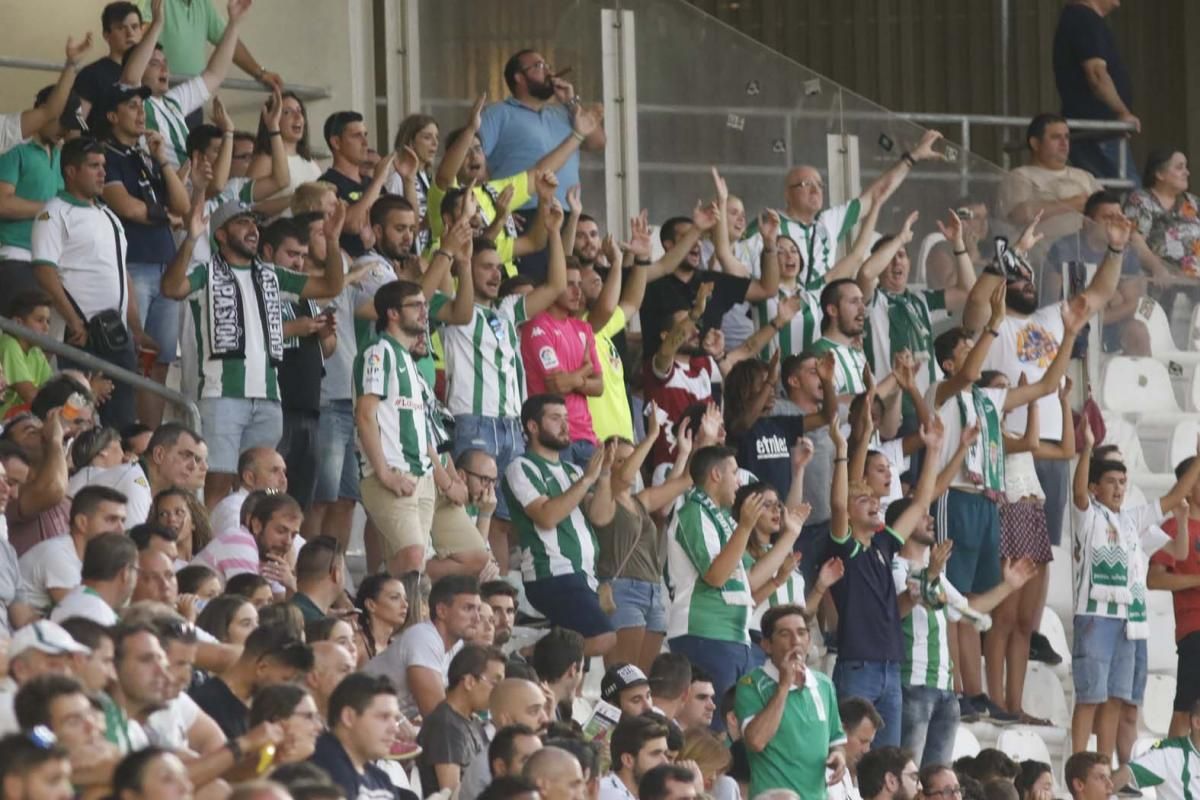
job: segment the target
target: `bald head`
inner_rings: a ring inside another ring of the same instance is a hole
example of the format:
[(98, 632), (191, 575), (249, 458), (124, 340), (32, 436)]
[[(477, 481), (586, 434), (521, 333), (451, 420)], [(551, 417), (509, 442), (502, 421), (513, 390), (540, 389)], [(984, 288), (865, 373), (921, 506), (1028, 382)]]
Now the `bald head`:
[(546, 783), (559, 777), (577, 772), (582, 780), (582, 770), (576, 757), (564, 749), (552, 746), (547, 746), (542, 748), (530, 757), (523, 770), (523, 777), (537, 784), (540, 788)]
[(329, 697), (340, 682), (356, 668), (355, 659), (345, 647), (332, 641), (319, 641), (311, 644), (314, 658), (314, 668), (305, 676), (305, 683), (310, 690), (321, 712), (326, 710)]
[(785, 178), (785, 192), (786, 212), (789, 217), (810, 223), (824, 206), (824, 183), (817, 169), (808, 165), (799, 165), (789, 170)]
[(548, 721), (545, 703), (545, 696), (539, 686), (531, 681), (517, 678), (507, 678), (496, 685), (490, 697), (489, 709), (491, 717), (497, 728), (518, 724), (525, 725), (536, 731), (543, 729)]
[(269, 490), (281, 493), (287, 490), (287, 478), (286, 465), (283, 458), (275, 449), (268, 447), (253, 447), (242, 452), (239, 458), (238, 473), (242, 485), (249, 490)]

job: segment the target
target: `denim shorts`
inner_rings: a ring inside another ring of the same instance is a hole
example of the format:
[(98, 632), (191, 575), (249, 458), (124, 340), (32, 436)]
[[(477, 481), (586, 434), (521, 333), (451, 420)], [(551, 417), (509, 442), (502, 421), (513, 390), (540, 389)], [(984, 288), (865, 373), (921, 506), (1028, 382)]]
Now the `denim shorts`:
[(140, 262), (128, 262), (127, 269), (138, 308), (139, 320), (144, 330), (158, 345), (159, 351), (157, 362), (161, 364), (173, 363), (176, 359), (181, 321), (181, 302), (161, 295), (161, 277), (166, 265)]
[(209, 448), (208, 460), (211, 472), (235, 475), (240, 454), (249, 448), (258, 447), (278, 448), (283, 432), (283, 415), (279, 401), (262, 399), (224, 398), (201, 398), (198, 404), (202, 423), (202, 431)]
[(1136, 701), (1135, 684), (1137, 677), (1138, 645), (1142, 644), (1142, 690), (1145, 683), (1145, 642), (1132, 641), (1126, 638), (1126, 620), (1089, 615), (1076, 614), (1074, 618), (1074, 634), (1072, 671), (1077, 703), (1100, 704), (1113, 697), (1129, 704)]
[(318, 425), (317, 448), (320, 462), (314, 495), (314, 502), (332, 503), (340, 498), (357, 501), (361, 497), (359, 486), (360, 479), (359, 464), (357, 460), (353, 401), (348, 399), (331, 400), (321, 407)]
[(610, 581), (616, 609), (609, 617), (617, 631), (626, 628), (643, 627), (650, 633), (666, 633), (667, 624), (664, 589), (662, 583), (626, 578), (615, 578)]
[[(502, 479), (509, 464), (526, 450), (519, 418), (489, 417), (462, 414), (455, 417), (453, 453), (456, 460), (467, 449), (478, 449), (490, 453), (497, 462), (498, 474)], [(511, 519), (504, 493), (497, 485), (496, 498), (498, 504), (493, 517), (506, 521)]]

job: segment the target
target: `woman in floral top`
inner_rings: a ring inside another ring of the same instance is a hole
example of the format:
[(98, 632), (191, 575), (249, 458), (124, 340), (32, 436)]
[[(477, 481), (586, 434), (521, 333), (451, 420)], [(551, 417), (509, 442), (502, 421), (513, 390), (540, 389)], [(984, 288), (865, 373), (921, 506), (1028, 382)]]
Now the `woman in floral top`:
[(1143, 177), (1143, 184), (1146, 188), (1130, 193), (1124, 211), (1135, 222), (1151, 251), (1177, 273), (1190, 277), (1200, 277), (1200, 199), (1187, 191), (1189, 175), (1186, 156), (1180, 151), (1162, 150), (1151, 152), (1148, 157)]

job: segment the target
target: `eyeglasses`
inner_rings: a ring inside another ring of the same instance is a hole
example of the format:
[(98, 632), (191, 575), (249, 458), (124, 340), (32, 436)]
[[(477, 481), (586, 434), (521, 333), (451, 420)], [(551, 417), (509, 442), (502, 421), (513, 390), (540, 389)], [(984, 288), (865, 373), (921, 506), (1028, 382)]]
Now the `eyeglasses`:
[(491, 486), (496, 484), (498, 480), (498, 477), (487, 476), (468, 470), (463, 469), (463, 472), (479, 481), (485, 486)]
[(961, 786), (951, 786), (935, 791), (931, 791), (923, 788), (922, 793), (929, 797), (935, 797), (939, 796), (946, 797), (961, 797), (963, 793)]
[(413, 308), (428, 309), (428, 303), (423, 300), (418, 301), (411, 301), (400, 303), (400, 308)]
[(788, 186), (788, 189), (799, 188), (807, 190), (812, 189), (822, 190), (825, 188), (823, 183), (819, 180), (804, 179)]
[(520, 72), (524, 73), (529, 71), (540, 70), (551, 71), (551, 65), (543, 60), (542, 60), (521, 68)]

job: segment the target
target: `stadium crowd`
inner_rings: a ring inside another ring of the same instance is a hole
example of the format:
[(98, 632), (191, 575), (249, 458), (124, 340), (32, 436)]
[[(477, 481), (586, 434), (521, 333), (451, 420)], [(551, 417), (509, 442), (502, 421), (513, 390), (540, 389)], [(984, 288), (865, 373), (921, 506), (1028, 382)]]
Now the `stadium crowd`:
[[(1040, 629), (1054, 547), (1066, 542), (1074, 574), (1073, 710), (1063, 788), (1082, 800), (1153, 787), (1167, 800), (1200, 791), (1200, 546), (1200, 457), (1179, 463), (1175, 483), (1153, 504), (1131, 504), (1123, 455), (1074, 414), (1069, 373), (1090, 321), (1103, 326), (1105, 349), (1146, 356), (1150, 339), (1132, 311), (1146, 291), (1187, 294), (1196, 275), (1196, 209), (1182, 152), (1152, 154), (1140, 189), (1123, 199), (1068, 162), (1072, 143), (1064, 116), (1041, 113), (1028, 125), (1029, 164), (1006, 177), (996, 203), (968, 197), (935, 224), (945, 240), (928, 254), (928, 286), (910, 286), (915, 211), (897, 231), (878, 230), (881, 213), (911, 174), (946, 158), (940, 134), (928, 131), (853, 200), (827, 208), (821, 169), (798, 164), (781, 176), (782, 206), (752, 213), (713, 168), (713, 197), (652, 228), (646, 211), (609, 234), (583, 204), (579, 151), (604, 149), (604, 116), (533, 49), (514, 52), (502, 70), (508, 98), (479, 97), (463, 121), (407, 116), (389, 153), (375, 153), (362, 113), (347, 109), (310, 121), (303, 101), (238, 38), (252, 0), (229, 0), (224, 18), (205, 0), (109, 2), (100, 21), (108, 53), (84, 67), (92, 36), (67, 41), (63, 72), (24, 112), (0, 116), (0, 277), (6, 318), (163, 384), (173, 373), (200, 410), (198, 429), (168, 413), (160, 396), (49, 354), (19, 334), (0, 334), (0, 673), (0, 798), (371, 800), (433, 796), (471, 800), (1009, 799), (1050, 800), (1056, 781), (1049, 763), (1015, 762), (994, 748), (954, 761), (960, 721), (1050, 726), (1022, 704), (1029, 660), (1062, 661)], [(1180, 664), (1171, 737), (1134, 759), (1131, 730), (1147, 684), (1147, 590), (1176, 591)], [(1116, 2), (1073, 2), (1063, 12), (1065, 62), (1115, 117), (1136, 122), (1103, 16)], [(238, 130), (215, 92), (235, 65), (268, 89), (256, 132)], [(352, 575), (345, 555), (357, 507), (365, 512), (366, 573)], [(1064, 263), (1095, 262), (1095, 275), (1063, 301)], [(597, 656), (604, 664), (597, 704), (580, 691)]]

